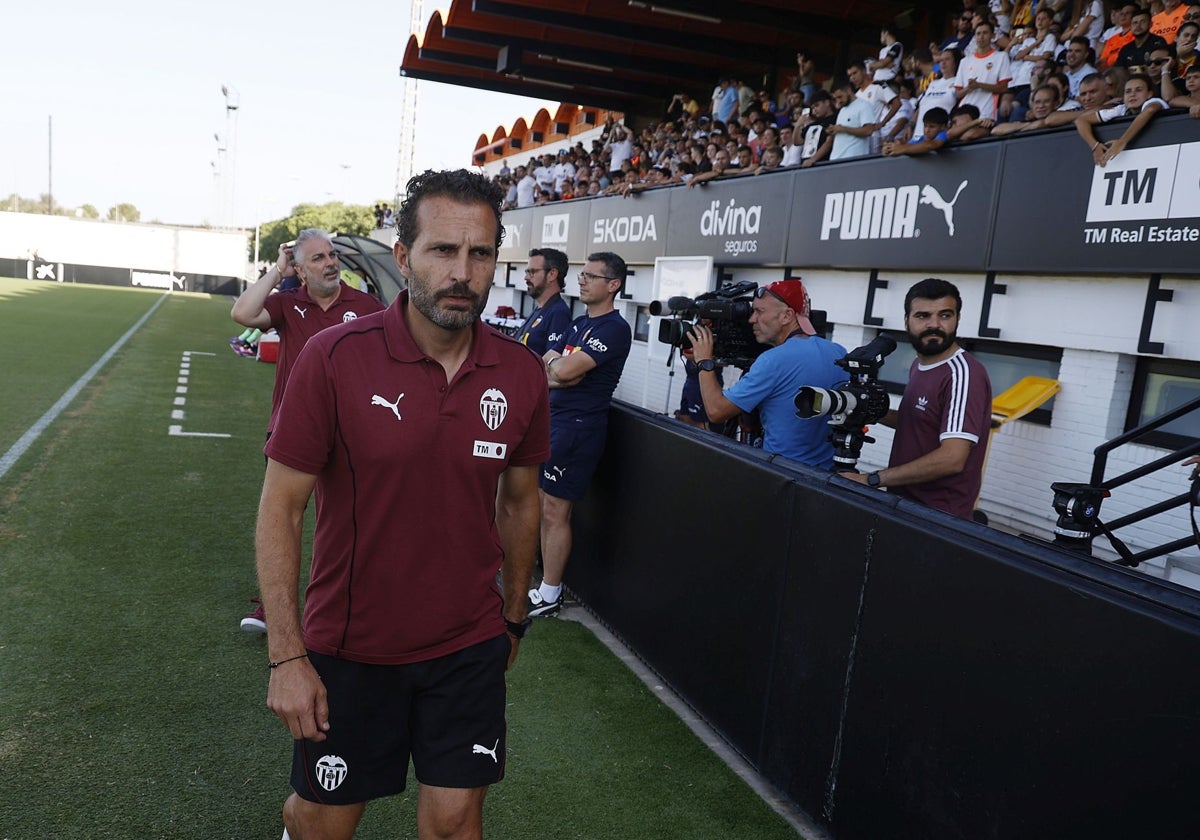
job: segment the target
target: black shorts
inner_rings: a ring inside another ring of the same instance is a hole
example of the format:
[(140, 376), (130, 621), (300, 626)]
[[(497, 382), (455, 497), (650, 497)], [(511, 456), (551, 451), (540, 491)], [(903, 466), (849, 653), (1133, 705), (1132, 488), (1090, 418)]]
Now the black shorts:
[(539, 484), (542, 491), (555, 497), (571, 501), (578, 501), (584, 498), (592, 477), (603, 453), (606, 435), (606, 425), (589, 426), (573, 423), (564, 423), (551, 426), (550, 457), (541, 467), (542, 472)]
[(506, 634), (437, 659), (404, 665), (370, 665), (310, 652), (309, 658), (327, 688), (330, 727), (326, 741), (295, 740), (291, 784), (297, 794), (308, 801), (333, 805), (355, 804), (404, 791), (410, 755), (418, 781), (435, 787), (478, 788), (500, 781), (504, 776), (506, 735), (505, 708), (505, 671), (512, 644)]

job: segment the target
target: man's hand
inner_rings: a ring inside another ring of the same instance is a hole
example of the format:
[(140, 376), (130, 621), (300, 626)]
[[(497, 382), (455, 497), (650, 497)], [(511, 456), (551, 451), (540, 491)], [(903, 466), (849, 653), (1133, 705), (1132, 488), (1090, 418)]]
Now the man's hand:
[(712, 358), (714, 350), (714, 338), (710, 328), (702, 324), (696, 323), (688, 334), (692, 343), (693, 361), (697, 364), (701, 361)]
[(1200, 477), (1200, 455), (1196, 455), (1183, 462), (1182, 466), (1195, 466), (1189, 478), (1190, 481)]
[(279, 254), (277, 259), (276, 266), (280, 279), (289, 276), (294, 275), (295, 271), (293, 263), (294, 259), (294, 247), (282, 244), (279, 247)]
[(866, 486), (869, 486), (867, 482), (868, 477), (868, 473), (850, 472), (841, 472), (837, 474), (849, 480), (859, 483)]
[(271, 670), (267, 701), (268, 708), (281, 719), (292, 735), (293, 739), (306, 739), (318, 742), (326, 739), (326, 733), (329, 729), (329, 712), (325, 687), (309, 661), (305, 658), (283, 663)]

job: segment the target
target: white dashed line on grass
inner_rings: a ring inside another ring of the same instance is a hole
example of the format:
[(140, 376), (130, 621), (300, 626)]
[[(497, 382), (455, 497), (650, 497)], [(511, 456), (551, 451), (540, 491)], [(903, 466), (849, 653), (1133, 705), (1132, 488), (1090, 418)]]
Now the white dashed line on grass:
[[(175, 394), (186, 394), (190, 371), (191, 360), (193, 356), (216, 356), (212, 352), (184, 350), (182, 355)], [(230, 438), (230, 434), (225, 433), (199, 432), (184, 431), (182, 423), (168, 425), (168, 436), (187, 437)], [(186, 404), (186, 397), (176, 396), (173, 401), (173, 406), (180, 406), (170, 411), (170, 419), (180, 421), (186, 420), (186, 413), (181, 407)]]

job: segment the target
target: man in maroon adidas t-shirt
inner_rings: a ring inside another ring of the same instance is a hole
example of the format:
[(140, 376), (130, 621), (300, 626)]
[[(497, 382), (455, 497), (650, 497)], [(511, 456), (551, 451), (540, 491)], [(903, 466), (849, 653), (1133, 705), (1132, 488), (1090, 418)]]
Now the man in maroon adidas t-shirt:
[[(267, 438), (272, 434), (287, 382), (297, 357), (310, 338), (322, 330), (383, 309), (382, 304), (374, 297), (352, 288), (341, 281), (339, 259), (330, 235), (324, 231), (312, 228), (301, 230), (293, 244), (280, 246), (277, 262), (239, 297), (232, 308), (231, 317), (241, 325), (262, 330), (275, 328), (280, 338)], [(267, 631), (260, 603), (257, 608), (242, 619), (240, 626), (244, 631), (258, 633)], [(276, 287), (288, 276), (297, 276), (303, 285), (275, 293)]]
[[(403, 792), (410, 759), (418, 781), (417, 820), (419, 837), (481, 837), (483, 800), (489, 785), (503, 779), (505, 764), (505, 676), (527, 627), (526, 598), (540, 530), (539, 465), (549, 457), (549, 398), (544, 364), (530, 349), (481, 323), (504, 231), (499, 217), (503, 188), (477, 172), (426, 172), (410, 180), (396, 223), (395, 259), (409, 286), (387, 310), (330, 328), (311, 338), (296, 362), (265, 452), (269, 457), (256, 534), (258, 569), (267, 622), (270, 677), (267, 704), (295, 738), (290, 795), (282, 809), (286, 829), (293, 837), (351, 838), (369, 800)], [(305, 507), (315, 488), (317, 509), (312, 565), (301, 626), (298, 613), (301, 533)]]
[(957, 330), (961, 309), (961, 296), (953, 283), (930, 277), (911, 287), (905, 299), (905, 327), (917, 352), (899, 409), (890, 411), (882, 422), (896, 429), (888, 468), (868, 474), (846, 474), (847, 478), (875, 487), (886, 487), (892, 492), (960, 517), (971, 519), (980, 490), (991, 420), (991, 386), (985, 367), (957, 344)]

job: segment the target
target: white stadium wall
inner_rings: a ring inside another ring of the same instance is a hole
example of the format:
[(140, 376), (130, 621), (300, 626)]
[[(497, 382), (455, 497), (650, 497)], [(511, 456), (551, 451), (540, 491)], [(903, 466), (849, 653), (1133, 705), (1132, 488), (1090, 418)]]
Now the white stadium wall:
[(53, 279), (112, 284), (125, 277), (129, 285), (158, 285), (163, 277), (178, 290), (213, 291), (216, 287), (245, 279), (249, 268), (249, 232), (77, 219), (69, 217), (0, 212), (0, 259), (19, 268), (32, 260), (65, 269), (55, 272)]

